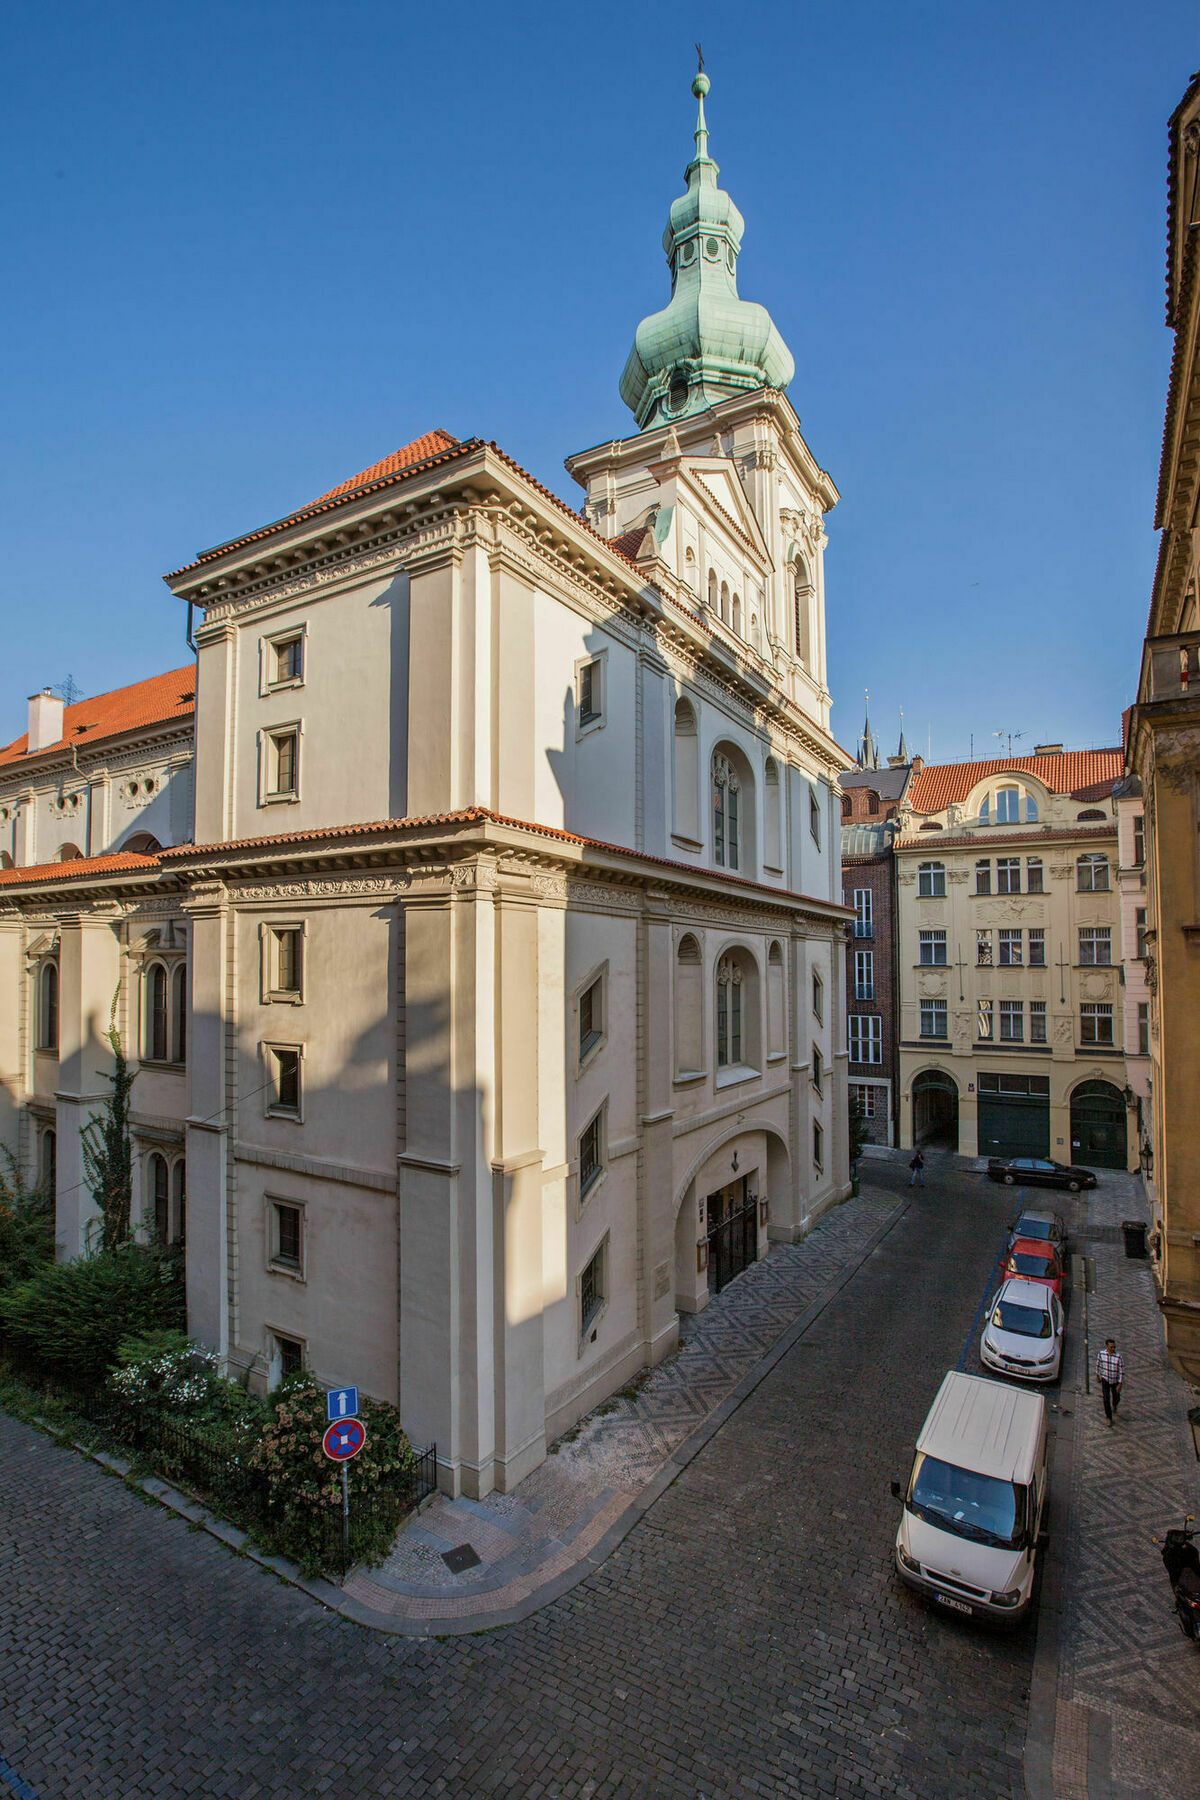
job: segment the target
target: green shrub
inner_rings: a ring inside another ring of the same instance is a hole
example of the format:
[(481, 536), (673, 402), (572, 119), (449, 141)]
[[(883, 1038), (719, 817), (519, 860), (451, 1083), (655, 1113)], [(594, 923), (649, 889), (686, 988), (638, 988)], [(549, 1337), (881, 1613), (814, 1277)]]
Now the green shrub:
[(185, 1322), (184, 1292), (177, 1260), (150, 1248), (129, 1244), (116, 1251), (103, 1251), (66, 1264), (50, 1263), (0, 1296), (0, 1335), (10, 1353), (58, 1377), (85, 1383), (100, 1381), (116, 1362), (119, 1344), (130, 1336), (165, 1330), (181, 1330)]
[(46, 1189), (27, 1186), (16, 1160), (6, 1146), (0, 1148), (0, 1291), (4, 1291), (31, 1276), (54, 1256), (54, 1198)]
[(108, 1375), (108, 1388), (121, 1398), (168, 1413), (202, 1429), (208, 1442), (222, 1446), (234, 1460), (248, 1452), (248, 1437), (257, 1435), (267, 1416), (266, 1404), (220, 1373), (217, 1355), (175, 1330), (162, 1330), (124, 1339), (117, 1348), (118, 1367)]

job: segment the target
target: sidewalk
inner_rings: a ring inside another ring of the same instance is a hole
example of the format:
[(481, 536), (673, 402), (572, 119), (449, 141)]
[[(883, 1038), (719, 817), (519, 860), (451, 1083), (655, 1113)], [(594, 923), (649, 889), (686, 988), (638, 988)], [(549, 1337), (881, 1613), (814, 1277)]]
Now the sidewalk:
[(493, 1494), (482, 1502), (438, 1496), (402, 1531), (388, 1560), (376, 1569), (353, 1571), (344, 1581), (345, 1611), (365, 1623), (410, 1635), (457, 1634), (515, 1622), (546, 1604), (597, 1568), (668, 1485), (840, 1289), (905, 1210), (905, 1201), (868, 1183), (859, 1196), (830, 1211), (800, 1245), (776, 1245), (698, 1314), (682, 1317), (680, 1349), (656, 1369), (637, 1378), (554, 1444), (546, 1460), (509, 1495)]
[[(1084, 1392), (1081, 1296), (1073, 1300), (1071, 1330), (1077, 1341), (1073, 1395), (1064, 1380), (1061, 1403), (1074, 1410), (1069, 1530), (1058, 1647), (1057, 1703), (1052, 1774), (1054, 1800), (1195, 1800), (1200, 1794), (1200, 1650), (1179, 1631), (1158, 1549), (1150, 1540), (1190, 1511), (1200, 1517), (1200, 1473), (1186, 1412), (1197, 1398), (1168, 1365), (1148, 1262), (1124, 1257), (1121, 1218), (1147, 1218), (1139, 1181), (1133, 1176), (1105, 1172), (1097, 1190), (1079, 1200), (1086, 1219), (1071, 1245), (1095, 1260), (1096, 1290), (1089, 1298), (1091, 1365), (1106, 1336), (1114, 1336), (1125, 1360), (1126, 1381), (1117, 1423), (1109, 1429), (1093, 1372), (1091, 1396)], [(1065, 1525), (1065, 1495), (1055, 1503), (1056, 1530)]]

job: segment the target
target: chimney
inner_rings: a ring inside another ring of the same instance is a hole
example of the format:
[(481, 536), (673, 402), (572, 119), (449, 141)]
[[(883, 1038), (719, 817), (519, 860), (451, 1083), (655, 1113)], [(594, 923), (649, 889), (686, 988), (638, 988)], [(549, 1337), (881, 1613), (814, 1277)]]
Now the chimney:
[(61, 741), (63, 736), (64, 701), (47, 689), (29, 698), (27, 753), (32, 754), (47, 748)]
[(1063, 743), (1049, 743), (1047, 744), (1039, 744), (1034, 746), (1034, 755), (1040, 755), (1063, 754)]

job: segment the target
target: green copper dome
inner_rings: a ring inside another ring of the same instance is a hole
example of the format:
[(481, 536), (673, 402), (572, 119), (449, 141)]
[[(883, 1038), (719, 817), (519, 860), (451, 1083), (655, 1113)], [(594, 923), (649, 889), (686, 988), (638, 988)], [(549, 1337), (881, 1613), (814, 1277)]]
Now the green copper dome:
[(729, 195), (717, 186), (718, 166), (708, 155), (704, 99), (711, 85), (703, 71), (691, 83), (699, 104), (695, 139), (696, 153), (685, 174), (688, 190), (673, 203), (663, 241), (674, 284), (669, 306), (641, 321), (620, 382), (620, 395), (635, 415), (639, 428), (683, 419), (730, 395), (768, 385), (783, 390), (794, 375), (794, 361), (765, 307), (739, 298), (735, 271), (745, 222)]

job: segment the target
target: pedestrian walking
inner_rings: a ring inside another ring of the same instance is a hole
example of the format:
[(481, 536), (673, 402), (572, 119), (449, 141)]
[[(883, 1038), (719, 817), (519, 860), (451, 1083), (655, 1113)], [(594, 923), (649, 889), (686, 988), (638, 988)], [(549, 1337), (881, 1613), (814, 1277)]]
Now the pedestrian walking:
[(910, 1186), (919, 1185), (924, 1186), (924, 1169), (925, 1165), (922, 1153), (919, 1148), (910, 1162), (911, 1175), (910, 1180)]
[(1096, 1373), (1100, 1382), (1106, 1419), (1111, 1429), (1118, 1409), (1124, 1378), (1123, 1359), (1117, 1349), (1115, 1339), (1108, 1338), (1103, 1349), (1097, 1354)]

